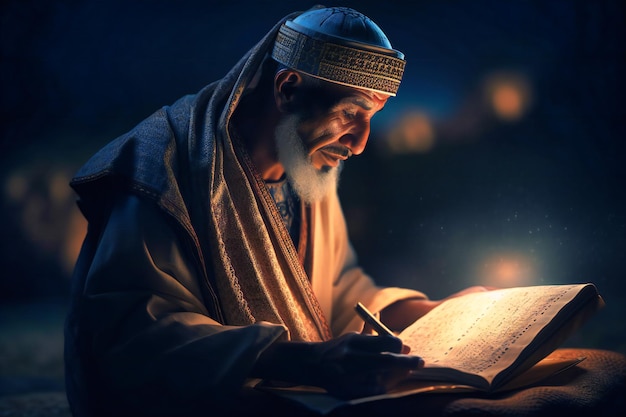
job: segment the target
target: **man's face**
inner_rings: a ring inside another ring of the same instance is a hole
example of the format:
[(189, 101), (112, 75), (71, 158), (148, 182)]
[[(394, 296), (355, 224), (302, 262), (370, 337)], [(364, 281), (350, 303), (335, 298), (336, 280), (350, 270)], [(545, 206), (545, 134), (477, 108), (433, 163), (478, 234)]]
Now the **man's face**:
[(362, 153), (369, 137), (371, 117), (383, 108), (388, 96), (344, 87), (334, 87), (329, 89), (312, 89), (303, 93), (304, 101), (295, 112), (286, 116), (276, 129), (276, 141), (279, 160), (283, 166), (293, 187), (302, 200), (306, 202), (318, 201), (336, 189), (342, 162), (352, 155)]
[(311, 90), (310, 94), (312, 99), (300, 114), (301, 118), (297, 130), (312, 164), (317, 170), (325, 170), (336, 167), (344, 160), (353, 155), (357, 155), (363, 152), (369, 138), (371, 118), (383, 108), (389, 96), (368, 91), (339, 86), (334, 86), (330, 88)]

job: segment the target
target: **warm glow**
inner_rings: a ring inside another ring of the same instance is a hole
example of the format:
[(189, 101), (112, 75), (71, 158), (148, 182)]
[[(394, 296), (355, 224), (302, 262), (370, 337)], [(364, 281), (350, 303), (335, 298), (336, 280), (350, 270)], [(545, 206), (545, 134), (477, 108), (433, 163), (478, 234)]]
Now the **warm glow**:
[(510, 260), (501, 260), (496, 267), (495, 274), (498, 280), (505, 282), (512, 281), (520, 277), (520, 265), (518, 261)]
[(62, 265), (67, 272), (71, 272), (73, 269), (81, 248), (82, 244), (87, 232), (87, 222), (77, 207), (75, 207), (70, 210), (68, 222), (68, 230), (65, 236), (63, 244), (63, 250), (60, 256)]
[(433, 147), (435, 137), (433, 127), (431, 121), (425, 114), (416, 111), (412, 111), (405, 114), (395, 123), (393, 128), (389, 131), (387, 139), (387, 145), (390, 150), (395, 153), (405, 153), (414, 152), (421, 153), (429, 151)]
[(519, 253), (492, 253), (483, 258), (479, 268), (478, 276), (481, 284), (493, 286), (505, 287), (531, 285), (535, 284), (536, 274), (535, 266), (531, 260)]
[(531, 91), (528, 80), (520, 74), (496, 74), (489, 77), (485, 84), (485, 90), (488, 102), (493, 111), (500, 119), (512, 121), (520, 119), (526, 112), (530, 106), (531, 96)]
[(76, 205), (74, 194), (69, 186), (70, 174), (66, 169), (54, 167), (37, 166), (22, 171), (16, 172), (6, 179), (4, 186), (4, 191), (8, 201), (15, 208), (16, 218), (25, 236), (42, 251), (53, 255), (68, 274), (72, 269), (76, 260), (86, 232), (86, 222)]
[(500, 116), (505, 119), (516, 119), (520, 117), (522, 113), (522, 99), (520, 91), (511, 85), (500, 85), (493, 93), (492, 97), (493, 107)]

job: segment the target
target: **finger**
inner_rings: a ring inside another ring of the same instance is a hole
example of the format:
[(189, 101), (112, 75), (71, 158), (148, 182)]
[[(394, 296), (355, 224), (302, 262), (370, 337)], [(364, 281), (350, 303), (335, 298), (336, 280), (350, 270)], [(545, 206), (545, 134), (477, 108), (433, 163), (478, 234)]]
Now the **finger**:
[(390, 335), (377, 336), (366, 334), (355, 334), (353, 338), (349, 342), (350, 348), (374, 353), (383, 352), (402, 353), (404, 347), (402, 340), (397, 337), (389, 336)]
[(365, 323), (362, 332), (361, 330), (361, 334), (374, 335), (374, 331), (373, 327), (366, 323)]
[(420, 356), (398, 354), (387, 352), (378, 353), (374, 354), (365, 352), (356, 351), (345, 357), (342, 365), (346, 372), (356, 374), (368, 372), (373, 372), (378, 373), (382, 372), (413, 371), (418, 370), (424, 367), (424, 361)]
[(375, 357), (373, 367), (374, 369), (378, 368), (390, 371), (403, 370), (407, 370), (411, 371), (420, 369), (424, 367), (424, 361), (421, 357), (414, 355), (397, 354), (384, 352)]

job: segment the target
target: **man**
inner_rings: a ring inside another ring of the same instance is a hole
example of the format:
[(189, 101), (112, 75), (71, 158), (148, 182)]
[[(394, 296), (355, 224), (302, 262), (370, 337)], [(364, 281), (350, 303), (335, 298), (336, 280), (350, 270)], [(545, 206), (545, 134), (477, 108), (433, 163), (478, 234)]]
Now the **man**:
[(335, 188), (344, 159), (364, 152), (372, 118), (397, 91), (404, 68), (404, 56), (393, 48), (380, 28), (363, 14), (347, 8), (316, 8), (284, 17), (224, 78), (162, 109), (102, 149), (83, 166), (71, 183), (79, 196), (79, 205), (90, 226), (75, 269), (72, 306), (66, 322), (66, 372), (68, 396), (74, 415), (191, 415), (228, 413), (241, 388), (255, 379), (319, 386), (340, 397), (378, 393), (424, 363), (419, 357), (409, 355), (398, 338), (362, 334), (363, 324), (353, 311), (359, 301), (378, 314), (391, 329), (398, 331), (437, 304), (418, 291), (398, 288), (380, 288), (358, 267)]

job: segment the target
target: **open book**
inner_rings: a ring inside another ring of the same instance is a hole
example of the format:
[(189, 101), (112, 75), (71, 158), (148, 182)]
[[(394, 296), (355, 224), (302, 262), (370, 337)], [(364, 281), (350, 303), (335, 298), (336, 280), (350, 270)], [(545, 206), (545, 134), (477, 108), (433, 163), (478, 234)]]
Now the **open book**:
[[(422, 357), (425, 362), (425, 368), (414, 373), (411, 379), (464, 386), (487, 392), (509, 389), (534, 382), (560, 369), (558, 358), (550, 358), (532, 370), (532, 374), (524, 375), (535, 365), (555, 350), (593, 314), (604, 304), (594, 284), (566, 284), (519, 287), (472, 293), (447, 300), (405, 329), (399, 336), (411, 348), (411, 352)], [(563, 366), (572, 365), (564, 360)]]
[[(485, 292), (471, 293), (446, 300), (401, 332), (399, 336), (411, 349), (411, 353), (421, 356), (425, 362), (425, 367), (414, 373), (390, 392), (379, 396), (351, 400), (346, 403), (356, 403), (421, 393), (482, 391), (486, 393), (506, 390), (527, 386), (576, 364), (585, 358), (560, 357), (555, 350), (604, 304), (594, 284), (545, 285), (509, 288)], [(346, 402), (334, 402), (314, 391), (301, 388), (282, 390), (279, 394), (321, 411), (326, 406), (326, 411)]]

